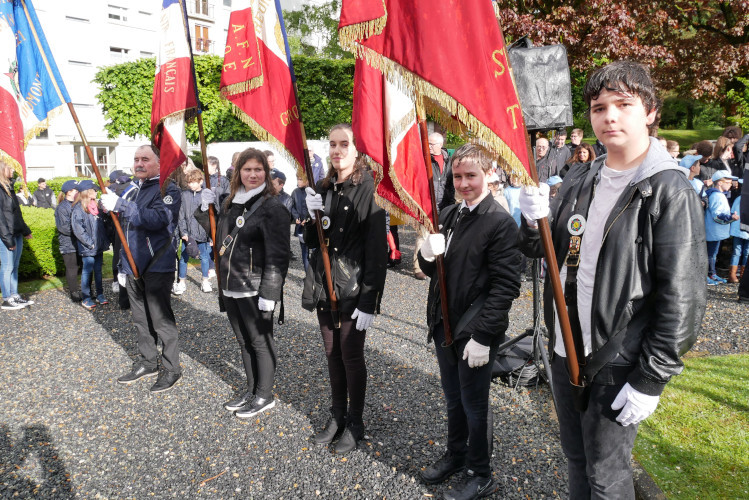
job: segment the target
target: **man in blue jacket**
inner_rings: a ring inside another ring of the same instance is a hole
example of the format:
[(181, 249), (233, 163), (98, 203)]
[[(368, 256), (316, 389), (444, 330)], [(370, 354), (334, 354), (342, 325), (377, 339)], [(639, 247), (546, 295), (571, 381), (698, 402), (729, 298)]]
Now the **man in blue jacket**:
[[(126, 286), (131, 306), (133, 322), (136, 326), (139, 355), (129, 373), (117, 379), (119, 383), (130, 384), (144, 377), (159, 375), (156, 382), (149, 390), (155, 393), (171, 389), (182, 376), (179, 360), (178, 332), (171, 304), (170, 292), (176, 267), (176, 229), (181, 201), (180, 189), (168, 179), (161, 190), (159, 179), (160, 169), (158, 148), (145, 144), (136, 150), (133, 170), (135, 178), (134, 186), (122, 199), (111, 191), (101, 196), (104, 208), (121, 214), (126, 239), (140, 276), (137, 281), (124, 252), (120, 260), (120, 275), (125, 277), (120, 284)], [(157, 342), (159, 338), (164, 342), (161, 363), (163, 370), (159, 373)]]

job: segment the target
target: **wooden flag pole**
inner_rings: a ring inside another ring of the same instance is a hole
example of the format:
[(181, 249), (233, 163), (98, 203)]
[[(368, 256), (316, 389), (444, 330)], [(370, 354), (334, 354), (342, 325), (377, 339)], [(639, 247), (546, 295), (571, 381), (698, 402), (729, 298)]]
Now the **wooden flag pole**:
[[(216, 276), (220, 297), (222, 294), (221, 279), (219, 267), (219, 259), (220, 259), (218, 247), (216, 240), (216, 217), (214, 204), (209, 204), (209, 220), (211, 236), (213, 243), (213, 250)], [(207, 148), (202, 117), (202, 112), (197, 113), (197, 119), (203, 166), (204, 179), (207, 190), (211, 190), (210, 174), (208, 170)]]
[[(328, 247), (325, 240), (321, 219), (324, 214), (318, 210), (315, 214), (314, 222), (316, 227), (318, 238), (320, 251), (323, 262), (327, 287), (331, 305), (330, 311), (335, 327), (340, 329), (341, 323), (340, 315), (338, 309), (338, 303), (332, 279), (332, 274)], [(299, 111), (299, 121), (303, 145), (303, 149), (305, 172), (308, 182), (308, 186), (315, 190), (314, 182), (314, 178), (307, 142), (306, 134), (301, 113), (296, 80), (294, 80), (293, 85), (294, 95), (297, 108)]]
[[(432, 211), (433, 234), (439, 234), (439, 222), (436, 196), (434, 187), (432, 167), (428, 141), (428, 132), (426, 120), (420, 113), (418, 119), (425, 165), (428, 181)], [(449, 318), (449, 309), (444, 261), (444, 255), (438, 255), (436, 258), (436, 265), (439, 285), (441, 304), (441, 308), (445, 339), (444, 346), (449, 347), (453, 344), (452, 333)]]
[[(72, 103), (68, 102), (67, 104), (86, 150), (87, 155), (90, 161), (100, 187), (103, 190), (105, 186), (100, 172), (89, 144), (84, 133)], [(118, 215), (114, 212), (110, 212), (116, 231), (119, 237), (127, 259), (135, 279), (139, 279), (139, 274), (130, 249), (120, 224)]]

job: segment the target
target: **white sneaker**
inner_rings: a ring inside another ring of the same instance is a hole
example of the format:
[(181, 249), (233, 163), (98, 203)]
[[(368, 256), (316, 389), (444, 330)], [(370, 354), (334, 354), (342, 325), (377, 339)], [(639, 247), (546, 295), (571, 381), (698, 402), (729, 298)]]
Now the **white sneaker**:
[(208, 278), (216, 278), (216, 274), (215, 269), (209, 269), (208, 274)]
[(172, 293), (176, 295), (180, 295), (184, 293), (186, 289), (186, 285), (184, 281), (179, 281), (174, 283), (172, 289)]
[(209, 278), (204, 278), (202, 282), (201, 291), (204, 292), (209, 293), (207, 292), (212, 292), (212, 287), (210, 283)]
[(115, 293), (119, 293), (119, 283), (116, 281), (115, 280), (112, 284), (112, 292)]

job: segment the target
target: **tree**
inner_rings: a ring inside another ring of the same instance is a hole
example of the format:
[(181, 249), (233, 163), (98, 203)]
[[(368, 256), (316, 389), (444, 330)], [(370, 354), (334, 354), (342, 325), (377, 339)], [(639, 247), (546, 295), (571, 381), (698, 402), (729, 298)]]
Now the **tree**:
[[(100, 86), (100, 91), (96, 96), (102, 106), (106, 120), (105, 127), (110, 138), (114, 138), (122, 134), (131, 137), (138, 135), (150, 136), (150, 120), (155, 70), (155, 58), (148, 58), (100, 68), (97, 72), (93, 81)], [(253, 136), (245, 125), (234, 116), (228, 103), (220, 98), (219, 86), (222, 58), (215, 56), (195, 56), (195, 64), (199, 95), (203, 108), (203, 120), (207, 142), (236, 141), (252, 140)], [(197, 123), (193, 123), (187, 126), (187, 137), (190, 142), (197, 143), (199, 139)]]
[[(338, 41), (338, 21), (340, 14), (340, 0), (333, 0), (320, 5), (303, 5), (300, 10), (292, 11), (284, 11), (283, 14), (292, 54), (299, 54), (311, 56), (319, 56), (332, 59), (350, 59), (354, 56), (340, 47)], [(319, 40), (319, 50), (313, 41)]]
[(651, 0), (624, 0), (617, 2), (603, 0), (496, 0), (500, 19), (508, 42), (528, 34), (538, 46), (562, 42), (567, 48), (572, 68), (585, 72), (608, 60), (627, 58), (645, 63), (652, 69), (654, 77), (663, 90), (675, 90), (679, 96), (724, 101), (727, 90), (741, 85), (737, 77), (749, 76), (749, 0), (672, 0), (655, 2)]
[[(308, 138), (320, 138), (326, 136), (330, 127), (341, 122), (351, 122), (354, 63), (351, 59), (341, 60), (331, 60), (297, 55), (292, 58), (298, 80), (301, 112)], [(103, 108), (106, 121), (105, 128), (111, 139), (123, 134), (132, 138), (138, 135), (150, 136), (150, 121), (155, 69), (155, 59), (151, 58), (100, 68), (93, 79), (99, 86), (100, 90), (96, 97)], [(235, 117), (227, 101), (220, 97), (219, 87), (222, 64), (222, 58), (215, 56), (195, 56), (195, 66), (200, 99), (203, 106), (203, 119), (207, 143), (257, 140), (246, 125)], [(187, 126), (187, 139), (194, 144), (199, 141), (197, 123)]]

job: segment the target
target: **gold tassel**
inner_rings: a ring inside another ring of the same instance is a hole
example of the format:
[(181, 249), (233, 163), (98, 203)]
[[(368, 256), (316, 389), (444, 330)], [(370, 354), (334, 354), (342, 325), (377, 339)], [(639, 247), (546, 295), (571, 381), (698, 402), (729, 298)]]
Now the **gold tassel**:
[(28, 143), (40, 133), (49, 128), (52, 119), (53, 119), (59, 115), (63, 112), (63, 106), (60, 106), (49, 111), (45, 119), (39, 122), (26, 132), (24, 139), (24, 150), (28, 147)]
[(259, 75), (248, 81), (245, 81), (229, 85), (221, 88), (221, 95), (226, 99), (232, 96), (234, 96), (249, 92), (264, 85), (264, 75)]
[(383, 9), (384, 13), (381, 17), (360, 23), (347, 26), (339, 30), (339, 44), (344, 50), (352, 51), (358, 41), (380, 34), (384, 29), (387, 23), (387, 9), (385, 4), (385, 0), (382, 0)]

